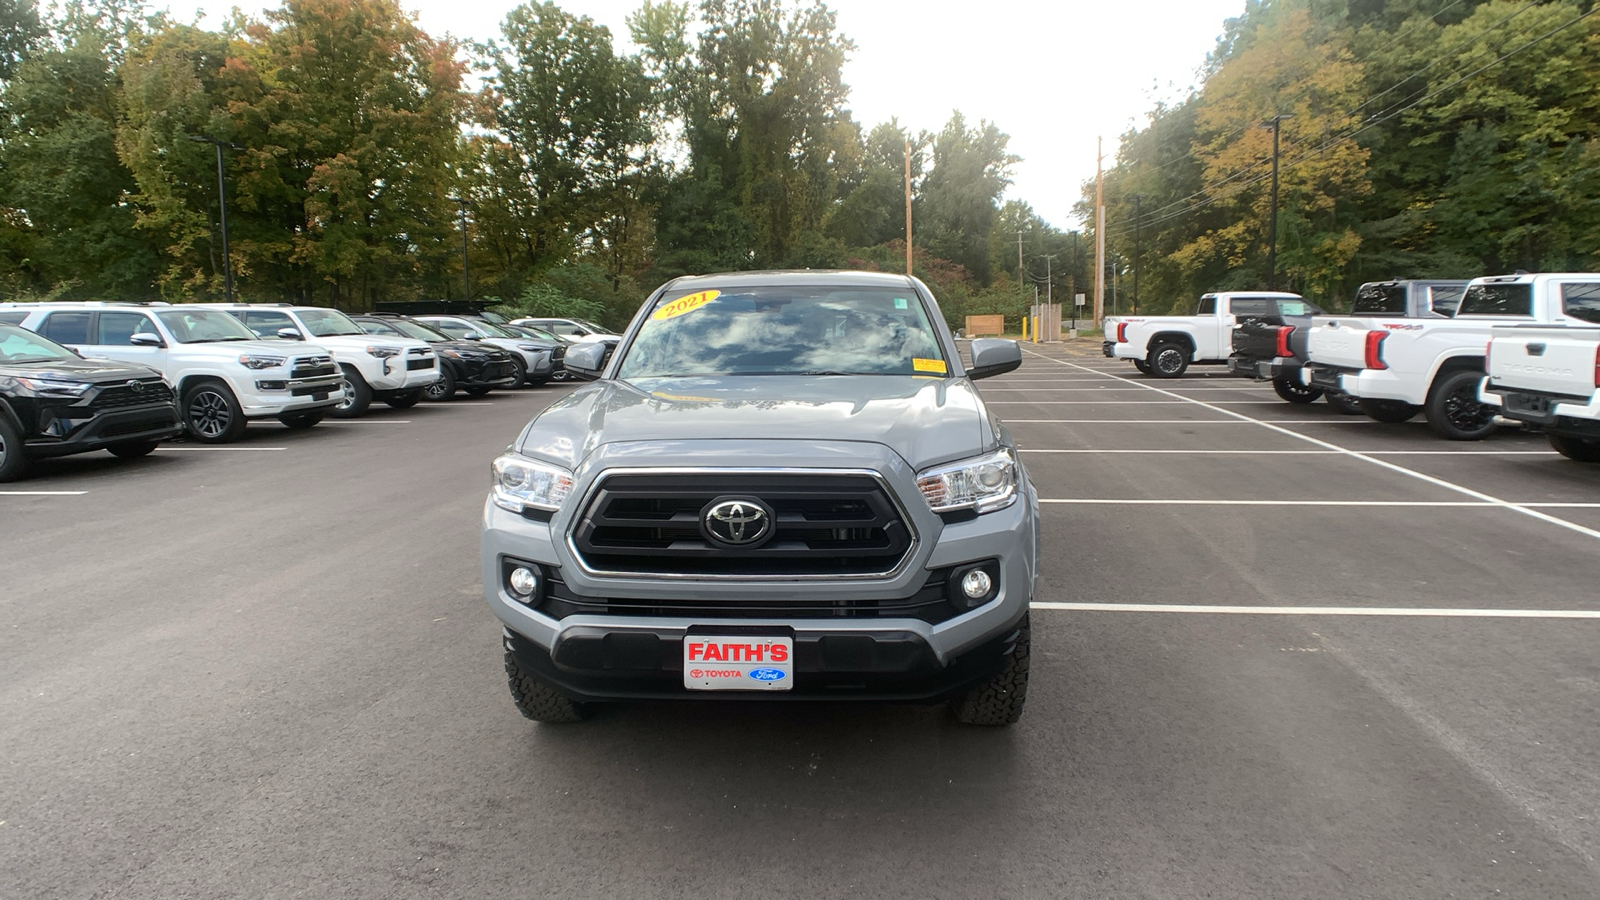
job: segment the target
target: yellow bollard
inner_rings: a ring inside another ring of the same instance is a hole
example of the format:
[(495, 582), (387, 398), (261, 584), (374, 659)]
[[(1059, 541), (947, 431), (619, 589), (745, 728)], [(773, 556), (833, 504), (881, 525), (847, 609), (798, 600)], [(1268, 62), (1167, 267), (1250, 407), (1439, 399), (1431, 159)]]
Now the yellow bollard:
[(1022, 340), (1027, 342), (1029, 333), (1029, 317), (1024, 316), (1022, 319)]

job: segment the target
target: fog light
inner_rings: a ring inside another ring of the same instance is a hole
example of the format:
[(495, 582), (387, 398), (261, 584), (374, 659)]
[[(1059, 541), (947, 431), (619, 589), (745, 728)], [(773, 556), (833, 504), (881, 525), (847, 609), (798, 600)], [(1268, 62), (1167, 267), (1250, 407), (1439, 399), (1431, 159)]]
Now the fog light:
[(511, 572), (508, 579), (509, 584), (514, 592), (524, 597), (531, 597), (538, 591), (539, 583), (537, 574), (525, 567), (518, 567)]
[(974, 600), (980, 599), (988, 595), (992, 587), (992, 580), (988, 573), (982, 569), (976, 568), (969, 571), (961, 578), (960, 585), (961, 589), (967, 598)]

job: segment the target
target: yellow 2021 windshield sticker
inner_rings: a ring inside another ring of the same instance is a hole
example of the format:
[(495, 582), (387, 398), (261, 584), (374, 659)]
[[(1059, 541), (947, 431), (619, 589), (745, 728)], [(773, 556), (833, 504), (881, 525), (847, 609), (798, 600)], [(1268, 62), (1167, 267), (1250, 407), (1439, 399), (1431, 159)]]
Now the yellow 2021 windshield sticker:
[(943, 360), (935, 359), (917, 358), (913, 358), (913, 367), (915, 372), (927, 372), (941, 374), (947, 374), (947, 365)]
[(708, 290), (675, 299), (655, 310), (651, 316), (651, 320), (668, 320), (689, 313), (713, 301), (720, 295), (720, 291), (714, 290)]

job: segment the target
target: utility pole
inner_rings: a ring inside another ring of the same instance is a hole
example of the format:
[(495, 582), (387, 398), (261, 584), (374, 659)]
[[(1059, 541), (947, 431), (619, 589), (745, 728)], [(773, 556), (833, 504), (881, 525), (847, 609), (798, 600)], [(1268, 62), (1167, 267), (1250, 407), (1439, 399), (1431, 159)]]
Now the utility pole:
[(1138, 315), (1138, 294), (1140, 263), (1140, 249), (1142, 220), (1140, 210), (1142, 199), (1142, 195), (1136, 193), (1131, 196), (1134, 204), (1135, 232), (1135, 241), (1133, 267), (1132, 310), (1134, 315)]
[(904, 142), (905, 154), (905, 172), (904, 185), (906, 220), (906, 274), (910, 277), (913, 273), (912, 222), (911, 154), (911, 147), (909, 137)]
[(222, 152), (224, 147), (236, 150), (245, 149), (238, 145), (204, 134), (193, 134), (188, 136), (189, 140), (199, 143), (209, 143), (215, 148), (218, 185), (220, 224), (224, 277), (225, 298), (228, 303), (234, 302), (233, 279), (231, 269), (228, 223), (226, 212), (224, 165)]
[(1105, 294), (1105, 235), (1104, 231), (1105, 215), (1103, 196), (1103, 185), (1102, 164), (1103, 160), (1102, 139), (1097, 137), (1096, 200), (1096, 262), (1094, 320), (1095, 327), (1100, 327), (1103, 319)]
[(462, 241), (463, 279), (464, 300), (470, 301), (471, 297), (470, 284), (470, 267), (468, 251), (467, 209), (471, 201), (464, 197), (454, 196), (447, 199), (460, 205), (460, 225)]
[(1016, 232), (1018, 239), (1018, 283), (1020, 287), (1025, 282), (1025, 268), (1023, 258), (1023, 239), (1024, 231), (1020, 230)]
[(1269, 268), (1267, 290), (1276, 290), (1276, 257), (1279, 184), (1279, 168), (1280, 128), (1281, 122), (1292, 116), (1280, 114), (1263, 123), (1263, 127), (1271, 127), (1273, 136), (1271, 180), (1271, 204), (1269, 218), (1269, 241), (1268, 262)]

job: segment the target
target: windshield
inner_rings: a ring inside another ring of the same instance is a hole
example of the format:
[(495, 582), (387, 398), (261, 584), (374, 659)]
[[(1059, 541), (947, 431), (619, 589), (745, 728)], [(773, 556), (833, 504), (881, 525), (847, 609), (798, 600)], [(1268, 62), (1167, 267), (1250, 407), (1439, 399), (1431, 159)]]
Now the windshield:
[(1367, 284), (1359, 288), (1351, 310), (1353, 314), (1382, 315), (1405, 315), (1407, 311), (1407, 288), (1403, 285), (1393, 285)]
[(728, 374), (764, 375), (819, 374), (946, 375), (948, 366), (920, 300), (908, 289), (767, 286), (723, 291), (714, 290), (664, 296), (645, 320), (618, 371), (621, 379)]
[(569, 338), (563, 337), (541, 328), (529, 325), (517, 326), (529, 336), (544, 340), (565, 344), (574, 342)]
[(199, 343), (256, 340), (257, 336), (231, 314), (217, 310), (194, 309), (160, 310), (156, 314), (162, 322), (172, 333), (174, 340), (180, 343)]
[(516, 338), (521, 336), (509, 330), (483, 320), (472, 321), (473, 327), (487, 335), (502, 338)]
[(494, 312), (485, 310), (479, 313), (478, 317), (493, 324), (506, 324), (509, 320), (502, 316)]
[(300, 309), (297, 314), (307, 329), (313, 336), (320, 337), (353, 335), (360, 335), (364, 333), (356, 323), (344, 314), (335, 310), (323, 309)]
[(592, 332), (604, 334), (612, 334), (610, 329), (588, 320), (572, 320), (577, 324)]
[(1493, 283), (1471, 285), (1466, 290), (1456, 314), (1458, 316), (1478, 315), (1499, 316), (1532, 316), (1532, 300), (1531, 283)]
[(405, 336), (429, 342), (435, 342), (451, 340), (449, 336), (423, 324), (408, 320), (395, 319), (386, 321)]
[(353, 320), (368, 334), (396, 337), (404, 337), (405, 335), (387, 321), (363, 318), (359, 320)]
[(20, 327), (0, 324), (0, 364), (21, 364), (78, 360), (76, 354), (62, 346)]

